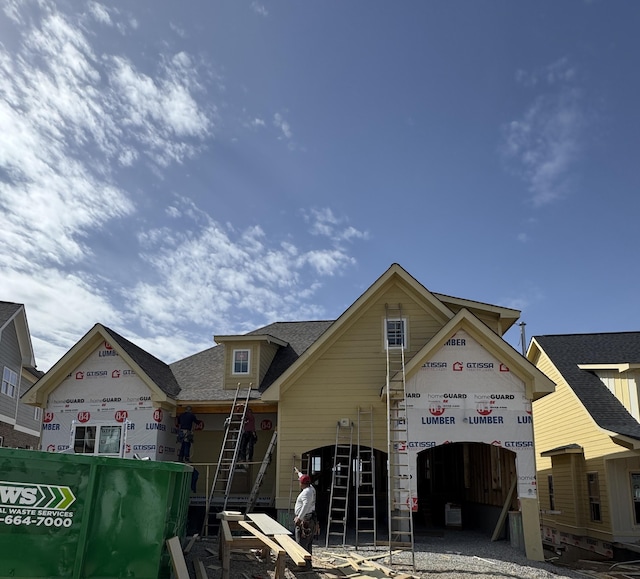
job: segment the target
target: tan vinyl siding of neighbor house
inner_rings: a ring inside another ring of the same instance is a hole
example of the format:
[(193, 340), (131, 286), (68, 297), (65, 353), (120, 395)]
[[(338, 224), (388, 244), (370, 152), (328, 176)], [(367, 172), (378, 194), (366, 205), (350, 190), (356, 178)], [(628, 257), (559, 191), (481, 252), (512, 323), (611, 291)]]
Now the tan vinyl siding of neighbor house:
[(374, 406), (374, 445), (383, 452), (387, 451), (386, 404), (380, 397), (386, 374), (386, 356), (383, 340), (385, 303), (392, 305), (402, 304), (402, 314), (407, 320), (409, 335), (408, 360), (443, 326), (404, 290), (394, 285), (372, 302), (370, 306), (348, 325), (344, 332), (328, 346), (281, 396), (279, 404), (279, 463), (281, 467), (276, 503), (276, 508), (288, 508), (292, 458), (312, 449), (335, 444), (337, 422), (342, 418), (347, 418), (356, 423), (358, 407)]

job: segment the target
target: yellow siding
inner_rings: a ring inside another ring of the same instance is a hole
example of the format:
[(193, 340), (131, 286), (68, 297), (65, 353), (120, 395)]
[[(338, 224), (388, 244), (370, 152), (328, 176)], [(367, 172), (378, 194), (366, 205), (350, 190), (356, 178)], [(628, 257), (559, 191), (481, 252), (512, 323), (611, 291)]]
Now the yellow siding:
[[(545, 354), (541, 354), (535, 362), (537, 367), (556, 383), (556, 391), (533, 403), (534, 433), (536, 449), (536, 465), (542, 509), (548, 508), (547, 474), (554, 473), (555, 509), (561, 511), (561, 515), (543, 515), (544, 523), (556, 526), (561, 530), (575, 532), (583, 527), (588, 529), (589, 536), (609, 540), (611, 535), (611, 523), (609, 497), (604, 461), (606, 456), (621, 450), (596, 424), (584, 407)], [(599, 472), (600, 495), (602, 522), (590, 522), (586, 472)], [(584, 455), (576, 454), (557, 456), (553, 458), (541, 457), (539, 453), (571, 444), (579, 444), (584, 450)]]
[(258, 354), (259, 360), (255, 360), (258, 365), (259, 363), (259, 374), (257, 383), (261, 384), (264, 377), (270, 366), (273, 359), (279, 348), (278, 345), (270, 343), (261, 343), (261, 344), (258, 350)]

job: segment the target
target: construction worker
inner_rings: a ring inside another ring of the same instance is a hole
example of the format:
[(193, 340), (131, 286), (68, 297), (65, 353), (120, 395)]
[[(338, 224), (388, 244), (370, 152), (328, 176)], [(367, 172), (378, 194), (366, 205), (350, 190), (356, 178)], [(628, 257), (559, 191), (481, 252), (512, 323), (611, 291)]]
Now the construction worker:
[(251, 408), (247, 407), (244, 421), (243, 430), (240, 442), (239, 455), (239, 459), (241, 463), (251, 463), (253, 460), (253, 456), (254, 446), (257, 440), (257, 436), (255, 422), (255, 417)]
[(184, 462), (190, 462), (191, 445), (193, 441), (193, 430), (194, 426), (202, 424), (193, 412), (191, 406), (187, 406), (184, 413), (181, 414), (176, 420), (176, 426), (178, 430), (177, 442), (180, 443), (180, 447), (178, 457), (179, 461)]
[[(294, 511), (295, 539), (300, 546), (311, 554), (313, 538), (316, 532), (317, 518), (315, 509), (316, 503), (316, 492), (311, 483), (311, 479), (309, 475), (301, 473), (298, 469), (294, 467), (295, 472), (297, 473), (300, 487), (301, 490), (296, 500)], [(311, 561), (307, 561), (306, 568), (311, 570), (312, 566)]]

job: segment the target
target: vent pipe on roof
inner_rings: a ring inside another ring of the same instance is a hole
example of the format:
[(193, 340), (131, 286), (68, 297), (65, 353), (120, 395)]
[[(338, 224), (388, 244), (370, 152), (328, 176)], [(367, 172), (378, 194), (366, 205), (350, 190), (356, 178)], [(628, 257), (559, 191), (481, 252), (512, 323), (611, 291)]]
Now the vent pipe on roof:
[(520, 325), (521, 337), (520, 339), (521, 343), (522, 355), (526, 357), (526, 344), (525, 329), (526, 323), (524, 322), (520, 322), (519, 327)]

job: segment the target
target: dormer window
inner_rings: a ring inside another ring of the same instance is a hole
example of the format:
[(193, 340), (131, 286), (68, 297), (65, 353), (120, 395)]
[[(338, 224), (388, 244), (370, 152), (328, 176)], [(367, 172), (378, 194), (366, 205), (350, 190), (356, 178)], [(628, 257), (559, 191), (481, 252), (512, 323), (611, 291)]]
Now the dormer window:
[(402, 348), (406, 349), (407, 341), (407, 329), (406, 318), (389, 318), (385, 320), (385, 346), (391, 349)]
[(233, 374), (250, 374), (250, 350), (246, 349), (238, 349), (233, 351)]

